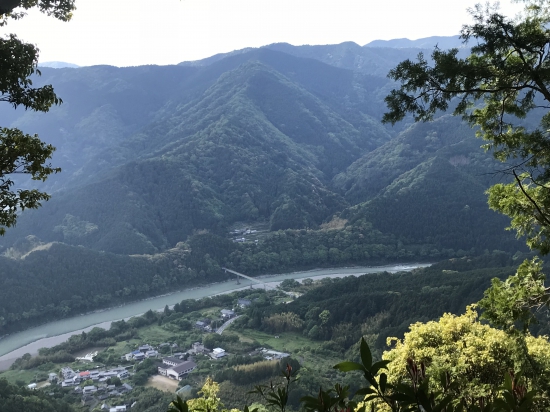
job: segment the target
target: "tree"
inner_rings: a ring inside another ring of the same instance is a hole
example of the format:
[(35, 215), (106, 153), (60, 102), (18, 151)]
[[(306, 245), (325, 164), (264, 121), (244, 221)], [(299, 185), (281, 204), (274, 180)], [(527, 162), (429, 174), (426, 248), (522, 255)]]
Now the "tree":
[[(14, 174), (28, 174), (32, 179), (44, 181), (50, 174), (59, 172), (60, 168), (54, 168), (48, 161), (56, 148), (41, 141), (37, 135), (29, 135), (16, 128), (0, 127), (0, 235), (5, 234), (5, 228), (15, 225), (19, 210), (39, 207), (41, 202), (50, 199), (49, 195), (36, 189), (14, 189), (15, 182), (11, 179)], [(39, 50), (34, 45), (22, 42), (14, 33), (4, 38), (0, 38), (0, 101), (7, 102), (15, 108), (20, 106), (36, 111), (47, 112), (52, 105), (60, 104), (61, 100), (55, 94), (51, 85), (33, 87), (32, 77), (41, 74), (37, 66)], [(74, 0), (7, 0), (0, 5), (0, 26), (8, 25), (9, 19), (23, 19), (26, 10), (37, 7), (41, 12), (63, 21), (68, 21), (74, 8)]]
[[(464, 42), (475, 41), (468, 58), (459, 58), (457, 48), (446, 51), (435, 49), (429, 61), (420, 53), (416, 62), (406, 60), (389, 72), (389, 77), (401, 83), (400, 89), (392, 90), (385, 100), (390, 111), (384, 115), (383, 122), (395, 123), (411, 113), (416, 121), (429, 121), (439, 111), (444, 111), (452, 107), (455, 115), (461, 115), (487, 143), (484, 148), (494, 151), (495, 158), (508, 163), (502, 172), (510, 175), (511, 183), (494, 185), (488, 190), (490, 207), (511, 217), (511, 228), (517, 232), (518, 237), (525, 236), (528, 247), (547, 255), (550, 251), (550, 24), (550, 2), (546, 0), (518, 0), (525, 4), (523, 13), (515, 19), (508, 18), (499, 13), (497, 6), (477, 6), (470, 12), (475, 23), (462, 27), (461, 36)], [(544, 306), (550, 302), (548, 292), (540, 282), (543, 278), (537, 269), (537, 262), (524, 263), (533, 270), (529, 275), (534, 282), (509, 282), (507, 287), (494, 283), (493, 293), (489, 291), (483, 305), (508, 316), (510, 325), (516, 322), (515, 316), (526, 316), (523, 310), (505, 309), (504, 302), (512, 303), (510, 298), (515, 292), (508, 287), (521, 285), (526, 295), (519, 304), (523, 309)]]
[(35, 7), (38, 7), (40, 11), (63, 21), (68, 21), (72, 16), (72, 11), (75, 9), (74, 4), (74, 0), (3, 0), (0, 4), (0, 17), (4, 20), (11, 17), (16, 19), (24, 16), (24, 12), (14, 13), (13, 10), (19, 7), (25, 10)]
[[(383, 358), (388, 361), (388, 382), (394, 384), (404, 381), (409, 377), (406, 368), (408, 359), (412, 359), (416, 364), (426, 364), (426, 374), (436, 378), (447, 373), (447, 379), (455, 383), (455, 387), (451, 389), (454, 400), (465, 405), (472, 404), (483, 397), (486, 403), (494, 401), (505, 375), (511, 370), (515, 375), (521, 372), (530, 389), (536, 389), (536, 407), (531, 410), (546, 410), (550, 404), (548, 365), (550, 361), (550, 344), (545, 337), (536, 338), (528, 335), (526, 340), (527, 354), (516, 339), (502, 331), (480, 323), (477, 318), (477, 312), (470, 306), (464, 315), (460, 316), (445, 314), (437, 321), (413, 324), (403, 340), (393, 338), (388, 339), (396, 344), (392, 350), (384, 353)], [(435, 378), (430, 385), (435, 390), (442, 390), (441, 383)], [(529, 362), (533, 366), (525, 367), (524, 362)]]
[[(514, 179), (513, 185), (495, 185), (490, 191), (490, 207), (512, 216), (512, 227), (521, 235), (526, 235), (529, 246), (545, 253), (550, 252), (550, 243), (547, 238), (550, 228), (550, 197), (547, 185), (550, 179), (550, 143), (547, 138), (550, 124), (550, 31), (547, 27), (550, 20), (548, 0), (524, 0), (526, 6), (521, 19), (511, 20), (500, 14), (496, 8), (477, 6), (471, 12), (475, 23), (463, 27), (461, 36), (465, 43), (473, 39), (478, 43), (471, 48), (471, 55), (464, 59), (458, 57), (458, 49), (443, 51), (436, 48), (432, 54), (433, 63), (429, 63), (421, 53), (417, 62), (404, 61), (389, 73), (389, 77), (400, 82), (402, 87), (391, 92), (386, 101), (390, 111), (384, 115), (384, 121), (394, 123), (411, 113), (416, 121), (431, 120), (437, 111), (447, 110), (451, 103), (454, 107), (454, 114), (461, 115), (473, 126), (478, 128), (478, 135), (487, 141), (486, 149), (495, 149), (494, 155), (501, 161), (513, 160), (515, 164), (508, 170)], [(539, 126), (532, 128), (524, 122), (529, 113), (529, 124), (538, 116)]]

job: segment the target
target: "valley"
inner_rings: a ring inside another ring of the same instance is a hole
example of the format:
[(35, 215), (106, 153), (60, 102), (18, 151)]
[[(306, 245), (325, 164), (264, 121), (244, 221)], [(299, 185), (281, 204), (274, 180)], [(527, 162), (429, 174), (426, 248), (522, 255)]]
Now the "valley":
[[(63, 386), (53, 383), (46, 387), (60, 398), (76, 407), (88, 396), (80, 388), (95, 388), (90, 394), (89, 403), (106, 402), (110, 404), (147, 403), (146, 398), (152, 395), (157, 403), (170, 398), (175, 390), (184, 398), (194, 397), (208, 375), (220, 384), (220, 394), (227, 407), (243, 408), (246, 403), (260, 402), (261, 398), (247, 395), (253, 386), (276, 378), (288, 361), (303, 377), (294, 389), (289, 406), (297, 409), (300, 397), (335, 379), (344, 379), (348, 383), (357, 386), (352, 377), (345, 377), (330, 368), (344, 356), (350, 357), (356, 349), (356, 336), (367, 336), (375, 357), (381, 357), (387, 336), (401, 335), (411, 321), (423, 317), (434, 318), (448, 311), (455, 311), (478, 299), (492, 276), (504, 276), (514, 270), (508, 257), (498, 254), (471, 261), (464, 259), (444, 262), (427, 267), (406, 266), (406, 273), (398, 266), (370, 269), (370, 274), (357, 276), (364, 268), (302, 272), (289, 277), (275, 289), (251, 288), (197, 299), (199, 295), (186, 295), (182, 301), (158, 311), (149, 310), (144, 314), (98, 327), (88, 328), (40, 350), (32, 355), (19, 353), (19, 358), (1, 376), (16, 384), (36, 381), (40, 385), (48, 385), (47, 378), (53, 374)], [(186, 359), (195, 369), (177, 381), (159, 374), (163, 358), (169, 361), (186, 353)], [(92, 382), (70, 382), (59, 373), (68, 368), (78, 374), (98, 371)], [(229, 307), (233, 309), (237, 318), (221, 335), (213, 332), (223, 321), (220, 312), (230, 312)], [(101, 379), (101, 373), (116, 369), (118, 375), (125, 374), (120, 380)], [(93, 363), (73, 358), (94, 351)], [(117, 390), (121, 395), (104, 396), (107, 385), (116, 385), (108, 391)], [(217, 347), (223, 349), (224, 357), (212, 357)], [(299, 297), (289, 302), (289, 296), (284, 291), (296, 293)], [(149, 350), (147, 359), (137, 347)], [(284, 360), (271, 359), (279, 353), (283, 353)], [(151, 392), (151, 388), (161, 389), (161, 393)], [(296, 277), (302, 282), (288, 282)], [(399, 295), (408, 295), (405, 301)], [(177, 296), (170, 296), (173, 303)]]
[[(487, 208), (485, 189), (500, 178), (498, 162), (482, 151), (473, 131), (446, 113), (429, 123), (416, 124), (406, 121), (392, 128), (380, 123), (384, 97), (393, 85), (384, 75), (396, 61), (413, 55), (419, 50), (364, 47), (346, 43), (328, 46), (273, 45), (208, 59), (199, 64), (121, 68), (105, 66), (53, 69), (44, 67), (36, 85), (54, 83), (64, 103), (45, 114), (0, 108), (0, 114), (12, 125), (35, 131), (57, 147), (52, 163), (63, 168), (40, 186), (53, 194), (38, 210), (26, 210), (0, 241), (0, 336), (41, 324), (166, 293), (226, 280), (222, 266), (250, 275), (352, 265), (371, 266), (410, 261), (433, 262), (440, 259), (480, 255), (487, 251), (526, 252), (526, 247), (505, 229), (508, 220)], [(260, 228), (247, 242), (233, 242), (232, 230)], [(325, 61), (326, 54), (353, 56), (364, 63), (359, 67), (344, 64), (347, 59)], [(32, 182), (18, 179), (23, 188)]]
[[(8, 412), (261, 412), (550, 411), (550, 293), (544, 282), (550, 250), (550, 70), (550, 2), (526, 0), (524, 12), (512, 20), (500, 15), (497, 7), (478, 5), (468, 11), (475, 24), (462, 26), (461, 36), (371, 41), (363, 46), (353, 42), (323, 45), (275, 43), (232, 51), (170, 65), (78, 65), (54, 61), (41, 65), (37, 47), (12, 35), (0, 36), (0, 101), (0, 155), (0, 410)], [(10, 6), (0, 5), (0, 25), (33, 16), (11, 11), (18, 5), (66, 22), (74, 16), (75, 0), (15, 2)], [(145, 57), (155, 12), (135, 3), (124, 13), (130, 20), (146, 24), (138, 54), (122, 48), (117, 56)], [(100, 39), (112, 16), (125, 25), (115, 11), (118, 1), (102, 11), (103, 22), (92, 31)], [(190, 45), (173, 33), (169, 36), (173, 56)], [(207, 20), (220, 44), (234, 29), (218, 37), (219, 23)], [(293, 29), (289, 14), (278, 26)], [(179, 20), (178, 34), (190, 24)]]
[[(8, 367), (10, 362), (26, 353), (37, 355), (39, 348), (48, 348), (62, 343), (72, 336), (83, 332), (87, 332), (95, 327), (108, 328), (112, 322), (141, 315), (151, 309), (160, 310), (166, 306), (172, 307), (176, 303), (186, 299), (200, 299), (206, 297), (241, 289), (262, 289), (263, 286), (242, 278), (239, 283), (233, 280), (177, 292), (136, 302), (126, 304), (122, 306), (103, 310), (60, 321), (53, 322), (21, 332), (6, 336), (0, 339), (0, 371)], [(307, 278), (314, 279), (356, 276), (381, 272), (394, 273), (400, 271), (406, 271), (425, 266), (424, 264), (404, 264), (379, 267), (364, 267), (323, 269), (279, 275), (260, 276), (256, 278), (265, 283), (265, 288), (273, 289), (281, 282), (286, 279), (302, 279)]]

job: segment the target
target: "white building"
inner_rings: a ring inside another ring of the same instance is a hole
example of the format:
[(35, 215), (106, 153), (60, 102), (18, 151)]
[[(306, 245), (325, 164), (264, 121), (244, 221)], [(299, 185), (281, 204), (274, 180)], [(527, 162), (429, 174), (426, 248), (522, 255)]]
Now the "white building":
[(220, 358), (227, 355), (224, 349), (220, 348), (214, 348), (211, 355), (214, 358)]

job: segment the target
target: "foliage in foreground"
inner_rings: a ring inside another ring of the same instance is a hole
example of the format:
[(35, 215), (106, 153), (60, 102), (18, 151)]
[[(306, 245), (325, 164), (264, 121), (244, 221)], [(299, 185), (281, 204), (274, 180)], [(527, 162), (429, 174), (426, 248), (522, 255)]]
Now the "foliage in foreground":
[[(54, 168), (48, 162), (56, 148), (41, 141), (37, 135), (29, 135), (16, 128), (0, 127), (0, 235), (5, 234), (5, 228), (15, 225), (19, 212), (25, 209), (39, 207), (42, 201), (49, 199), (49, 195), (36, 189), (14, 189), (15, 182), (11, 177), (16, 174), (25, 174), (30, 176), (32, 180), (44, 181), (50, 174), (59, 172), (60, 168)], [(35, 45), (21, 41), (14, 33), (0, 38), (0, 101), (7, 102), (15, 108), (19, 106), (35, 111), (47, 112), (52, 105), (60, 104), (61, 100), (55, 94), (51, 85), (40, 87), (33, 87), (32, 76), (41, 74), (38, 68), (38, 50)], [(0, 26), (6, 25), (10, 19), (18, 20), (24, 16), (25, 12), (12, 12), (16, 3), (26, 9), (37, 8), (42, 12), (63, 21), (68, 21), (74, 8), (74, 0), (62, 0), (60, 1), (34, 1), (12, 2), (10, 7), (6, 8), (6, 3), (0, 9)]]
[[(395, 347), (384, 354), (383, 360), (375, 362), (367, 342), (361, 338), (360, 351), (360, 362), (345, 361), (333, 367), (342, 372), (360, 372), (367, 383), (352, 395), (349, 388), (337, 384), (330, 390), (321, 389), (316, 396), (306, 396), (301, 398), (302, 407), (309, 412), (367, 411), (394, 412), (411, 411), (444, 412), (467, 411), (493, 412), (502, 411), (546, 411), (550, 406), (550, 344), (545, 337), (536, 338), (528, 334), (516, 336), (480, 323), (473, 307), (469, 307), (463, 316), (445, 314), (438, 322), (415, 323), (402, 341), (394, 339)], [(288, 365), (282, 373), (282, 382), (258, 386), (251, 393), (260, 395), (264, 399), (265, 409), (286, 412), (289, 395), (298, 376), (292, 366)], [(197, 411), (226, 411), (217, 395), (219, 388), (209, 377), (202, 390), (203, 397), (185, 402), (179, 398), (170, 404), (170, 412)]]

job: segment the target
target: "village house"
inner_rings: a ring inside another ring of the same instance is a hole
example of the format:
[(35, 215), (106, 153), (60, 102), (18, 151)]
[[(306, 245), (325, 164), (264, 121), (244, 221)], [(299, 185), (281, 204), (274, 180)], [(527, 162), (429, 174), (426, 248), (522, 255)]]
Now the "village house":
[(135, 354), (133, 355), (133, 359), (137, 361), (138, 360), (144, 360), (145, 358), (145, 354), (140, 352), (139, 354)]
[(182, 363), (183, 362), (180, 358), (173, 356), (171, 357), (167, 357), (162, 359), (162, 363), (168, 366), (176, 366)]
[(84, 395), (81, 399), (81, 405), (83, 406), (87, 406), (93, 404), (95, 398), (89, 395)]
[(213, 349), (211, 355), (212, 358), (217, 359), (226, 356), (226, 353), (224, 349), (218, 347)]
[(203, 344), (199, 342), (196, 342), (192, 344), (192, 349), (191, 349), (195, 354), (199, 353), (203, 353), (205, 350), (205, 348)]
[(235, 316), (235, 312), (233, 310), (227, 309), (222, 309), (221, 312), (222, 318), (226, 319), (230, 319), (234, 317)]
[(130, 377), (128, 376), (130, 376), (128, 371), (124, 370), (124, 371), (118, 373), (117, 376), (120, 379), (126, 379)]
[(154, 349), (153, 347), (148, 344), (144, 344), (144, 345), (139, 346), (138, 350), (143, 353), (145, 354), (146, 352)]
[(92, 385), (93, 386), (84, 386), (84, 388), (82, 390), (83, 394), (91, 394), (97, 392), (97, 387)]
[(195, 328), (199, 329), (204, 330), (204, 328), (208, 325), (206, 324), (202, 321), (197, 321), (194, 326), (195, 326)]
[(74, 377), (77, 374), (69, 367), (65, 367), (61, 369), (61, 375), (62, 375), (64, 380), (66, 380)]
[(238, 299), (237, 304), (239, 307), (243, 309), (251, 305), (251, 301), (246, 299)]

